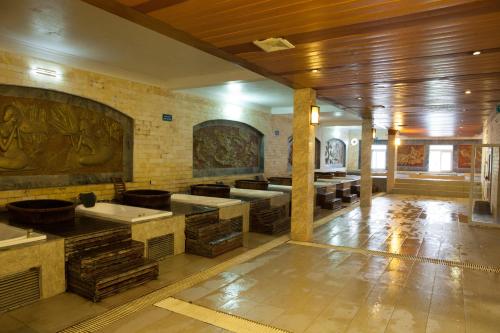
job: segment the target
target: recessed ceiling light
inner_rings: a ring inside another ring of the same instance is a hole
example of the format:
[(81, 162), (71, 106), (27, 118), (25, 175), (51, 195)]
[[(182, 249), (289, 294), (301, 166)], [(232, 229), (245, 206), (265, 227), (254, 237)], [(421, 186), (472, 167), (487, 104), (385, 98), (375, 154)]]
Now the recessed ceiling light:
[(481, 54), (481, 51), (475, 51), (471, 54), (475, 56), (476, 56)]
[(357, 100), (362, 100), (364, 98), (360, 97), (357, 97)]
[(461, 129), (463, 129), (463, 126), (458, 127)]
[(320, 71), (320, 69), (312, 69), (311, 72), (314, 73), (319, 73)]
[(467, 90), (466, 89), (465, 94), (471, 94), (471, 90)]
[(337, 117), (338, 117), (342, 116), (342, 112), (335, 112), (334, 116), (335, 115)]

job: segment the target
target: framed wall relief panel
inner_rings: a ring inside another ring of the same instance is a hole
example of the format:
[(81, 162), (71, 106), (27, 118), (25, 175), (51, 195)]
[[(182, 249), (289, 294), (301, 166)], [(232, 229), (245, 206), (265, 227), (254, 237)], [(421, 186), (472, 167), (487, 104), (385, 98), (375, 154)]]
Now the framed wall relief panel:
[[(320, 165), (321, 159), (320, 161), (321, 151), (321, 141), (317, 138), (315, 138), (315, 150), (314, 165), (315, 169), (320, 169)], [(287, 170), (291, 172), (293, 164), (293, 136), (289, 136), (288, 139), (288, 155), (287, 166)]]
[(264, 169), (264, 150), (263, 139), (264, 135), (259, 131), (251, 126), (241, 122), (226, 120), (210, 120), (194, 126), (193, 131), (193, 177), (200, 177), (226, 175), (256, 173), (261, 173)]
[[(472, 152), (472, 145), (466, 144), (462, 144), (464, 145), (458, 145), (458, 161), (457, 161), (459, 170), (460, 169), (467, 169), (471, 168)], [(480, 168), (482, 159), (482, 149), (477, 149), (476, 152), (476, 166), (475, 164), (476, 169)]]
[(132, 119), (112, 108), (100, 103), (81, 97), (55, 91), (35, 88), (5, 85), (0, 85), (0, 189), (26, 188), (60, 186), (109, 182), (111, 177), (119, 176), (128, 180), (132, 177), (133, 123)]
[(346, 144), (340, 139), (333, 138), (328, 140), (325, 148), (325, 165), (332, 167), (346, 167)]
[(421, 144), (408, 144), (406, 145), (399, 145), (397, 153), (397, 165), (405, 167), (424, 167), (425, 163), (425, 145)]

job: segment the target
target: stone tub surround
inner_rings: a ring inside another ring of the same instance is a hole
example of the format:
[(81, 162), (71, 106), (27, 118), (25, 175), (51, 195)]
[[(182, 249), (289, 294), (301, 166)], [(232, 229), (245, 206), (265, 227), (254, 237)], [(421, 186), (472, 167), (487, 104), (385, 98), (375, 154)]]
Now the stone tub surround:
[(41, 276), (41, 298), (44, 299), (64, 292), (66, 288), (65, 277), (65, 256), (64, 239), (49, 234), (45, 240), (30, 243), (11, 246), (0, 249), (0, 277), (2, 277), (28, 270), (35, 267), (39, 267)]
[[(56, 90), (84, 97), (109, 106), (134, 119), (134, 133), (133, 182), (127, 184), (127, 189), (151, 188), (168, 190), (174, 192), (187, 190), (191, 184), (220, 182), (231, 183), (238, 179), (252, 178), (258, 174), (193, 178), (192, 156), (193, 142), (193, 126), (208, 120), (221, 119), (240, 121), (249, 124), (263, 133), (265, 138), (271, 137), (271, 113), (269, 108), (244, 108), (241, 112), (231, 113), (223, 110), (226, 105), (206, 99), (172, 91), (159, 87), (112, 77), (105, 75), (55, 64), (64, 75), (57, 81), (37, 78), (30, 73), (31, 65), (40, 61), (26, 56), (0, 51), (0, 84), (7, 84)], [(72, 199), (82, 192), (94, 191), (100, 201), (114, 198), (113, 184), (82, 185), (76, 186), (28, 189), (0, 192), (0, 206), (21, 199), (34, 199), (49, 198)], [(163, 112), (173, 115), (173, 122), (162, 121)], [(269, 152), (265, 143), (265, 161)]]
[(186, 194), (173, 194), (171, 197), (171, 201), (175, 203), (184, 203), (219, 208), (219, 219), (229, 219), (242, 216), (243, 218), (243, 231), (244, 233), (249, 231), (249, 214), (250, 206), (248, 202), (244, 202), (240, 200), (210, 197), (198, 196)]
[(176, 215), (171, 217), (155, 219), (148, 221), (131, 224), (132, 235), (132, 239), (143, 242), (145, 245), (145, 256), (149, 257), (147, 242), (149, 239), (174, 233), (174, 255), (180, 254), (185, 252), (185, 215)]
[(291, 197), (290, 193), (286, 192), (276, 191), (267, 191), (248, 189), (231, 188), (231, 195), (234, 195), (243, 199), (246, 198), (246, 201), (252, 201), (252, 199), (270, 199), (271, 207), (285, 207), (286, 211), (286, 216), (290, 216), (290, 205)]

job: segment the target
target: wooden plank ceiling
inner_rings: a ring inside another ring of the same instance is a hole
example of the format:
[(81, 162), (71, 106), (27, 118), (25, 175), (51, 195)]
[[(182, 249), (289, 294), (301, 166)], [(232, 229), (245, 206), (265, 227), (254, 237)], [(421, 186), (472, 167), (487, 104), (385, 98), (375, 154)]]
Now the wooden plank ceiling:
[[(272, 0), (83, 0), (110, 12), (224, 58), (294, 87), (311, 87), (317, 90), (319, 96), (334, 102), (364, 117), (373, 117), (376, 125), (399, 129), (403, 135), (422, 136), (473, 136), (481, 133), (483, 121), (500, 101), (500, 0)], [(266, 53), (254, 46), (252, 41), (281, 36), (295, 45), (295, 49)], [(473, 56), (473, 51), (481, 51), (481, 55)]]

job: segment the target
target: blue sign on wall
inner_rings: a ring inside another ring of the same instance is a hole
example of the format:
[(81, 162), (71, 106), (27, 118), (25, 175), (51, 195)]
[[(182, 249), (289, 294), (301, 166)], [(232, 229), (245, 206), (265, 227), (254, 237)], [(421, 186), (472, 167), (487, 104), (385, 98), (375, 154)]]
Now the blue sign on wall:
[(162, 120), (165, 121), (171, 121), (173, 120), (173, 116), (170, 114), (163, 114), (162, 116)]
[(499, 113), (500, 113), (500, 105), (499, 103), (496, 107), (496, 112)]

